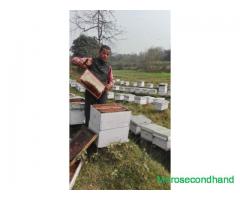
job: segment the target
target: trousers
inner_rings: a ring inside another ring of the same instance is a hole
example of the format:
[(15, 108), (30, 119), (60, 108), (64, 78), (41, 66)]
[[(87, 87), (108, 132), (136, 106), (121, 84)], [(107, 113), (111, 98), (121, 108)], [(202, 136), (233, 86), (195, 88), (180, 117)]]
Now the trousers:
[(107, 100), (107, 92), (105, 91), (99, 99), (96, 99), (90, 92), (86, 90), (85, 93), (85, 111), (84, 109), (85, 113), (85, 123), (88, 128), (88, 126), (90, 118), (90, 109), (91, 105), (96, 104), (105, 104)]

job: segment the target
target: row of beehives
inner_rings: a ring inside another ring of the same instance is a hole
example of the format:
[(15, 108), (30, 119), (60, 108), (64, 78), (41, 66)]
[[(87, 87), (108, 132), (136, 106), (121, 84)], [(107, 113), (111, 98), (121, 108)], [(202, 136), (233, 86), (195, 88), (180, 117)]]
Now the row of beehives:
[[(115, 85), (121, 85), (128, 86), (139, 87), (154, 88), (154, 85), (153, 83), (144, 83), (146, 82), (142, 80), (140, 81), (134, 82), (126, 81), (118, 79), (115, 79), (114, 82)], [(163, 87), (165, 88), (163, 89), (167, 89), (168, 84), (166, 83), (159, 83), (159, 84), (155, 86), (156, 88)]]
[[(119, 104), (100, 104), (91, 106), (90, 114), (89, 129), (96, 133), (98, 135), (98, 139), (96, 144), (98, 148), (105, 147), (113, 143), (118, 142), (122, 143), (128, 141), (128, 135), (130, 130), (136, 135), (140, 135), (144, 139), (151, 142), (165, 150), (170, 150), (170, 130), (164, 127), (158, 126), (160, 125), (153, 124), (151, 120), (142, 115), (134, 116), (131, 115), (131, 111)], [(76, 96), (71, 98), (72, 101), (70, 105), (70, 125), (79, 124), (85, 124), (84, 105), (84, 101), (80, 97)]]
[(117, 101), (124, 101), (138, 104), (142, 105), (149, 104), (153, 104), (155, 108), (157, 111), (161, 111), (167, 109), (170, 102), (161, 97), (157, 98), (150, 96), (137, 96), (132, 94), (116, 93), (112, 92), (108, 92), (108, 99), (113, 99)]
[(153, 95), (158, 93), (158, 90), (153, 88), (152, 89), (148, 88), (132, 87), (128, 87), (124, 86), (114, 85), (113, 88), (114, 91), (129, 92), (129, 93), (142, 94), (148, 94)]
[(70, 86), (75, 88), (80, 92), (85, 92), (86, 89), (79, 83), (75, 80), (70, 79)]
[(131, 81), (131, 85), (129, 81), (125, 81), (118, 79), (117, 78), (114, 82), (115, 87), (112, 89), (115, 90), (124, 91), (134, 93), (143, 93), (152, 94), (156, 94), (158, 93), (162, 95), (171, 93), (168, 90), (168, 84), (166, 83), (160, 83), (154, 87), (154, 84), (152, 83), (145, 83), (144, 81), (132, 82)]
[(153, 123), (152, 122), (152, 121), (143, 115), (132, 115), (130, 125), (130, 130), (133, 134), (138, 135), (143, 139), (150, 142), (155, 145), (158, 146), (166, 151), (170, 150), (171, 146), (170, 131), (171, 130)]

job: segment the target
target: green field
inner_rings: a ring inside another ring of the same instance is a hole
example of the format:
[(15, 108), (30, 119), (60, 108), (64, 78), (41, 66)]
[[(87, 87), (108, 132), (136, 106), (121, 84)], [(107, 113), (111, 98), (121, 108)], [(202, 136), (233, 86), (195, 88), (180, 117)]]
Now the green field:
[(143, 80), (146, 82), (150, 82), (155, 84), (159, 84), (159, 82), (171, 83), (170, 82), (170, 73), (162, 72), (146, 72), (138, 70), (113, 70), (113, 74), (115, 78), (117, 78), (128, 81), (136, 81)]
[[(170, 176), (170, 152), (165, 152), (157, 147), (153, 147), (150, 143), (144, 141), (137, 137), (130, 134), (129, 136), (130, 142), (124, 144), (111, 146), (111, 147), (95, 150), (92, 155), (87, 157), (74, 187), (74, 189), (170, 189), (170, 184), (158, 184), (156, 180), (156, 176)], [(113, 73), (115, 78), (119, 78), (123, 80), (134, 81), (142, 80), (156, 84), (163, 82), (170, 83), (170, 73), (151, 72), (147, 72), (132, 70), (114, 70)], [(133, 114), (143, 114), (155, 123), (163, 126), (169, 128), (171, 127), (170, 120), (171, 113), (170, 110), (171, 106), (166, 110), (159, 112), (155, 111), (152, 105), (140, 105), (132, 103), (123, 102), (119, 102), (130, 109)], [(75, 80), (80, 74), (74, 67), (70, 71), (70, 77)], [(83, 96), (83, 94), (79, 92), (74, 88), (70, 88), (70, 92)], [(108, 100), (108, 102), (113, 102), (113, 100)]]

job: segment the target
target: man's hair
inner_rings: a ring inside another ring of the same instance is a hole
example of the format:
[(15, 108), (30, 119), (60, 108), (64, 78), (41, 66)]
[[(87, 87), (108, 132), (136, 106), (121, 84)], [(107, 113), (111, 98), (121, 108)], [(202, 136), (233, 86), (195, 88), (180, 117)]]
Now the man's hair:
[(111, 53), (111, 48), (110, 47), (106, 45), (102, 45), (100, 48), (99, 52), (103, 51), (103, 49), (106, 49), (110, 51)]

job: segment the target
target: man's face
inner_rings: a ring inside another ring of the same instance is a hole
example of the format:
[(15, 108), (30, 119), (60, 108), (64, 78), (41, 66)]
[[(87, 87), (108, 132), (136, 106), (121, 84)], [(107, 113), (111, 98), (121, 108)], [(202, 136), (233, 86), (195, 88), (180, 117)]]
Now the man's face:
[(104, 49), (99, 53), (100, 60), (101, 59), (106, 62), (108, 61), (110, 54), (110, 50)]

